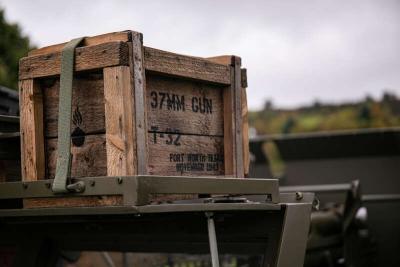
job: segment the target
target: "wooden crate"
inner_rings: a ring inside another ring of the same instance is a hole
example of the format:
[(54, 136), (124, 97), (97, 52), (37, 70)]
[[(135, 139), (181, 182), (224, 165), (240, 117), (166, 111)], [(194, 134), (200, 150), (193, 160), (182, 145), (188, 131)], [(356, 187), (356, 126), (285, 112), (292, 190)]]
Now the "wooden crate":
[[(227, 56), (204, 58), (185, 56), (143, 46), (142, 34), (131, 31), (125, 31), (86, 38), (75, 52), (75, 69), (73, 89), (71, 133), (72, 139), (71, 151), (72, 155), (71, 177), (110, 176), (120, 176), (150, 174), (158, 175), (215, 176), (244, 177), (248, 169), (247, 109), (245, 96), (246, 76), (239, 57)], [(57, 153), (58, 98), (61, 51), (64, 43), (30, 51), (28, 56), (20, 60), (19, 80), (20, 98), (22, 162), (22, 174), (24, 182), (54, 178)]]

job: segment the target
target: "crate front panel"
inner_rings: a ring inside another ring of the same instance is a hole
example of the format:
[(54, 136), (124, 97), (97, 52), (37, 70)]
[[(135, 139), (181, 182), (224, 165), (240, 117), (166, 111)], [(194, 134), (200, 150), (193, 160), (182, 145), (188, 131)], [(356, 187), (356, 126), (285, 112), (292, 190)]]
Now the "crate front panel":
[(224, 175), (224, 163), (223, 102), (222, 87), (201, 82), (157, 75), (152, 73), (146, 73), (146, 86), (148, 142), (148, 151), (149, 155), (148, 170), (149, 174), (168, 175)]
[[(146, 84), (148, 135), (147, 139), (149, 152), (147, 168), (149, 174), (170, 175), (224, 175), (224, 151), (222, 87), (194, 81), (148, 74)], [(97, 73), (91, 74), (81, 74), (74, 77), (71, 130), (72, 141), (71, 148), (72, 160), (71, 177), (100, 176), (107, 175), (107, 162), (104, 99), (104, 84), (103, 75)], [(55, 172), (57, 152), (57, 137), (59, 82), (59, 78), (47, 78), (40, 81), (44, 102), (44, 124), (46, 163), (46, 179), (54, 178)]]

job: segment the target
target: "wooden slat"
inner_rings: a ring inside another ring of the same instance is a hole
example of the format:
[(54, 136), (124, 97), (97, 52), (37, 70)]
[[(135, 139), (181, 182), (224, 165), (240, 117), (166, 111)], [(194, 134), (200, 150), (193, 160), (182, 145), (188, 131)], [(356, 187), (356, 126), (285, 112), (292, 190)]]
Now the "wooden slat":
[(242, 68), (241, 71), (241, 84), (242, 88), (246, 88), (248, 87), (247, 76), (247, 70), (246, 68)]
[[(88, 46), (97, 45), (102, 43), (113, 42), (119, 41), (126, 42), (130, 41), (130, 31), (125, 31), (121, 32), (117, 32), (109, 33), (91, 37), (87, 37), (83, 40), (82, 45), (83, 46)], [(47, 54), (56, 52), (60, 52), (62, 50), (66, 43), (60, 43), (62, 44), (58, 44), (45, 47), (33, 50), (28, 53), (28, 56), (33, 56)]]
[(135, 133), (135, 128), (133, 88), (131, 84), (130, 70), (128, 66), (118, 66), (104, 69), (104, 86), (105, 108), (106, 139), (107, 159), (107, 176), (135, 175), (137, 172)]
[(23, 181), (33, 181), (43, 179), (45, 175), (44, 141), (43, 126), (43, 99), (42, 94), (37, 82), (32, 79), (19, 81), (20, 99), (20, 123), (21, 145), (22, 175)]
[(246, 69), (240, 69), (241, 63), (240, 57), (228, 55), (224, 55), (222, 56), (210, 57), (206, 59), (216, 63), (233, 66), (234, 70), (234, 77), (232, 82), (235, 85), (231, 87), (234, 93), (234, 103), (233, 107), (235, 116), (234, 121), (235, 135), (235, 153), (237, 165), (236, 166), (236, 172), (238, 177), (242, 177), (248, 174), (249, 170), (249, 141), (248, 137), (247, 98), (245, 89), (247, 86), (247, 73)]
[(147, 144), (147, 122), (146, 93), (146, 82), (144, 66), (143, 60), (144, 56), (143, 37), (141, 33), (132, 32), (132, 45), (130, 49), (130, 60), (131, 74), (133, 78), (133, 82), (135, 95), (135, 117), (136, 135), (137, 169), (137, 174), (147, 174), (148, 151)]
[(224, 65), (215, 63), (205, 59), (195, 57), (185, 56), (159, 50), (153, 48), (145, 47), (145, 67), (147, 71), (152, 71), (169, 75), (177, 76), (226, 85), (230, 85), (230, 71), (228, 67)]
[(86, 197), (76, 197), (54, 198), (32, 198), (24, 200), (24, 208), (32, 208), (65, 207), (91, 207), (106, 206), (110, 206), (123, 205), (123, 201), (122, 196), (90, 196)]
[(225, 175), (230, 176), (236, 176), (236, 161), (235, 152), (236, 154), (235, 145), (235, 126), (234, 103), (234, 93), (233, 89), (234, 83), (234, 69), (235, 68), (231, 67), (231, 75), (232, 85), (225, 88), (223, 92), (224, 114), (224, 149)]
[(234, 56), (230, 55), (220, 55), (222, 56), (208, 57), (205, 59), (218, 64), (229, 65), (233, 65), (234, 63)]
[(241, 58), (234, 56), (234, 83), (232, 88), (234, 91), (234, 99), (235, 133), (235, 146), (236, 152), (235, 150), (236, 162), (236, 176), (242, 178), (244, 177), (243, 144), (243, 136), (242, 132), (243, 128), (242, 119), (242, 100), (241, 67)]
[(156, 131), (161, 132), (172, 131), (176, 131), (182, 134), (214, 135), (223, 136), (223, 110), (222, 95), (223, 87), (215, 85), (202, 83), (189, 80), (185, 80), (162, 76), (151, 74), (146, 77), (146, 84), (148, 124), (148, 131)]
[(242, 89), (242, 114), (241, 112), (242, 117), (242, 121), (243, 145), (243, 158), (244, 172), (244, 176), (247, 177), (249, 173), (250, 160), (249, 141), (249, 132), (248, 115), (247, 98), (246, 89), (244, 86)]
[[(74, 67), (75, 71), (80, 71), (98, 69), (111, 66), (122, 65), (128, 65), (128, 45), (124, 42), (111, 42), (97, 45), (77, 48), (75, 51), (75, 65)], [(55, 52), (50, 54), (26, 57), (20, 60), (19, 78), (20, 80), (41, 77), (52, 76), (60, 74), (61, 64), (61, 52)]]

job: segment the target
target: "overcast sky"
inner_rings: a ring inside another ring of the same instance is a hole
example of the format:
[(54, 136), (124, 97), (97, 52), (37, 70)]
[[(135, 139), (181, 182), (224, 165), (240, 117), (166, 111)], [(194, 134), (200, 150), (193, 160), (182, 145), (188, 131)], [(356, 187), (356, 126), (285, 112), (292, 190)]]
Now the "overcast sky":
[(251, 109), (261, 108), (266, 99), (272, 99), (275, 106), (292, 107), (311, 103), (317, 99), (323, 102), (336, 102), (362, 99), (368, 94), (375, 97), (381, 96), (383, 90), (387, 88), (400, 95), (400, 0), (378, 0), (340, 1), (336, 0), (280, 1), (217, 1), (213, 0), (193, 1), (152, 1), (148, 0), (130, 1), (35, 0), (0, 0), (0, 7), (5, 8), (7, 21), (19, 23), (23, 30), (38, 47), (63, 42), (78, 36), (87, 36), (129, 29), (143, 32), (145, 45), (169, 51), (197, 56), (212, 56), (226, 54), (233, 54), (241, 56), (243, 65), (248, 69), (248, 102)]

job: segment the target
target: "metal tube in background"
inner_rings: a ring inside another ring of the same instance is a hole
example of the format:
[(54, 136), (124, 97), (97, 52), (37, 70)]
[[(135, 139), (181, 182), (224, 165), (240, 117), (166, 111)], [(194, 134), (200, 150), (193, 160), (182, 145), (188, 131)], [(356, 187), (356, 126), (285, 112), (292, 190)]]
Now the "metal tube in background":
[(122, 267), (129, 267), (129, 256), (128, 252), (123, 252), (122, 255)]
[(210, 250), (211, 257), (212, 267), (219, 267), (219, 258), (216, 235), (215, 226), (213, 217), (213, 213), (209, 212), (206, 212), (207, 221)]
[(108, 252), (101, 252), (101, 256), (102, 255), (104, 261), (108, 267), (116, 267), (116, 266), (113, 261), (113, 260), (109, 254)]

